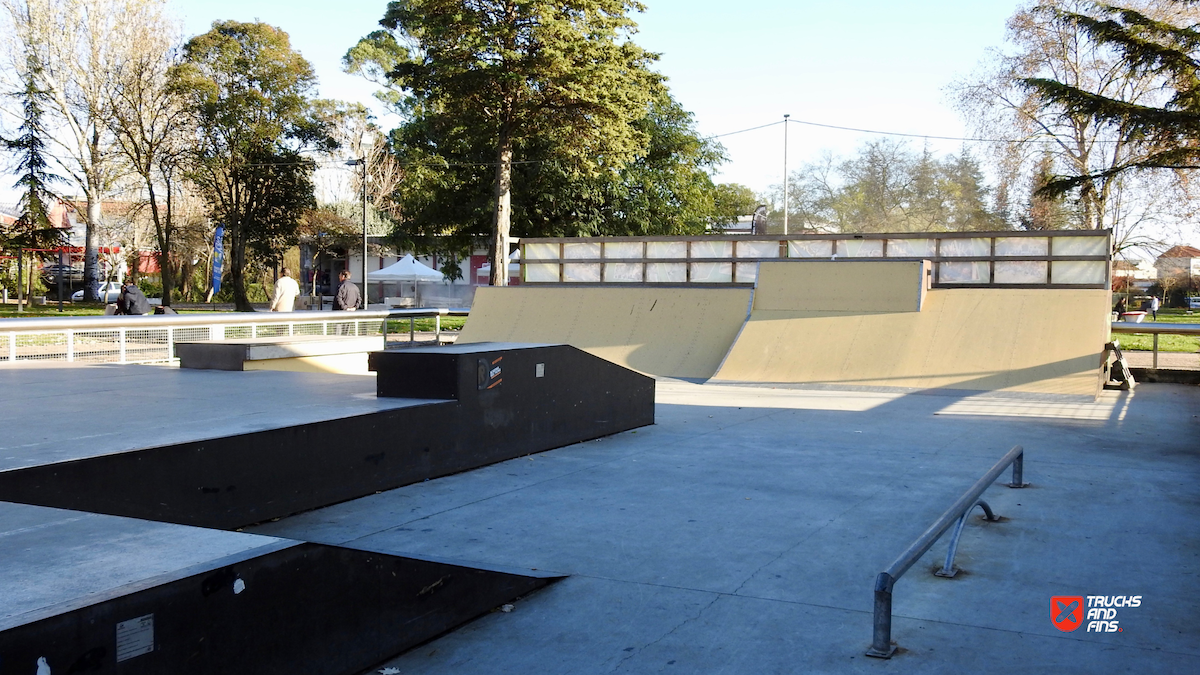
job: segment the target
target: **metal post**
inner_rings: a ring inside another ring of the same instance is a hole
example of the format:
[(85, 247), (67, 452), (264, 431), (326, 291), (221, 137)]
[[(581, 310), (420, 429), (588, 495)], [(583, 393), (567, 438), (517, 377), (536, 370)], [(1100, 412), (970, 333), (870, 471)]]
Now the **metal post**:
[(1008, 487), (1013, 488), (1022, 488), (1027, 486), (1027, 484), (1023, 482), (1023, 451), (1017, 455), (1012, 464), (1012, 479)]
[(891, 643), (892, 605), (892, 589), (895, 581), (887, 572), (881, 572), (877, 577), (874, 590), (874, 609), (873, 636), (872, 645), (865, 655), (880, 658), (889, 659), (897, 649)]
[[(971, 506), (958, 520), (953, 531), (944, 563), (941, 569), (935, 571), (934, 575), (945, 578), (952, 578), (956, 576), (959, 570), (954, 567), (954, 561), (960, 537), (967, 518), (975, 506)], [(979, 500), (974, 504), (983, 508), (985, 520), (992, 522), (998, 520), (986, 502)]]
[(60, 247), (58, 259), (58, 271), (56, 275), (57, 279), (58, 310), (61, 314), (64, 310), (63, 301), (63, 263), (63, 248)]
[(788, 172), (787, 168), (788, 146), (788, 122), (789, 114), (784, 114), (784, 155), (783, 178), (783, 233), (786, 237), (788, 233)]
[(74, 335), (75, 331), (71, 330), (65, 330), (66, 346), (66, 358), (67, 362), (74, 362)]
[(367, 160), (365, 152), (361, 161), (362, 169), (362, 203), (363, 235), (362, 250), (363, 260), (362, 264), (363, 286), (363, 291), (362, 300), (364, 310), (368, 305), (368, 301), (369, 289), (367, 277), (367, 177)]
[(23, 279), (24, 248), (18, 250), (18, 295), (17, 312), (19, 313), (23, 312), (24, 292), (25, 285)]
[(1158, 359), (1158, 351), (1159, 335), (1157, 332), (1153, 334), (1153, 359), (1152, 368), (1157, 371)]
[(441, 313), (435, 316), (435, 343), (440, 345), (440, 333), (441, 329), (440, 325)]
[(415, 342), (415, 317), (410, 316), (410, 343)]

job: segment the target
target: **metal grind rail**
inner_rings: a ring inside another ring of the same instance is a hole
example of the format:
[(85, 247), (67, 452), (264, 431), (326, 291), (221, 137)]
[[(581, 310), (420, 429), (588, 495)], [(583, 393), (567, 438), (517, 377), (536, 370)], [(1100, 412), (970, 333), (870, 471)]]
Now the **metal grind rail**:
[(415, 320), (419, 318), (434, 318), (434, 342), (441, 341), (441, 316), (467, 316), (470, 310), (446, 308), (417, 308), (346, 312), (301, 311), (286, 313), (262, 312), (124, 316), (65, 317), (0, 319), (0, 367), (23, 362), (112, 363), (149, 363), (174, 361), (175, 342), (274, 337), (330, 335), (383, 336), (386, 345), (389, 338), (388, 321), (408, 319), (408, 340), (416, 342)]
[(1196, 335), (1200, 336), (1200, 324), (1185, 324), (1158, 322), (1146, 323), (1124, 322), (1112, 322), (1110, 331), (1115, 334), (1151, 334), (1153, 338), (1153, 361), (1152, 368), (1158, 370), (1159, 334)]
[(954, 531), (943, 567), (934, 574), (938, 576), (953, 577), (957, 571), (953, 565), (959, 539), (967, 517), (976, 505), (982, 508), (988, 521), (998, 520), (988, 505), (979, 498), (1008, 466), (1012, 465), (1012, 478), (1007, 487), (1020, 488), (1027, 486), (1023, 481), (1023, 447), (1015, 446), (905, 550), (889, 567), (878, 575), (874, 588), (874, 620), (872, 645), (865, 655), (887, 659), (893, 655), (896, 648), (891, 642), (893, 588), (896, 581), (908, 571), (941, 537), (953, 525)]

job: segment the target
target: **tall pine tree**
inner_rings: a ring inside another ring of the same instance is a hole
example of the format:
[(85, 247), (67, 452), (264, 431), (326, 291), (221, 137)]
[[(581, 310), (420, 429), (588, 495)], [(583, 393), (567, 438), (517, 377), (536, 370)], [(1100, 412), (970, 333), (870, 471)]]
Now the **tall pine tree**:
[(18, 156), (17, 170), (20, 176), (14, 187), (22, 191), (19, 204), (20, 216), (14, 225), (2, 233), (4, 248), (45, 249), (56, 247), (62, 243), (61, 231), (53, 226), (50, 220), (50, 207), (58, 198), (51, 188), (52, 184), (63, 179), (49, 171), (45, 150), (42, 101), (47, 94), (38, 87), (39, 64), (34, 56), (27, 57), (27, 68), (23, 78), (25, 86), (19, 96), (22, 103), (23, 115), (18, 137), (6, 142), (6, 146)]
[[(1097, 44), (1110, 48), (1120, 54), (1120, 66), (1133, 76), (1151, 75), (1160, 79), (1168, 97), (1161, 106), (1145, 105), (1100, 94), (1047, 78), (1028, 78), (1023, 82), (1044, 100), (1070, 114), (1083, 114), (1098, 124), (1122, 128), (1128, 136), (1150, 147), (1150, 152), (1100, 171), (1056, 178), (1047, 182), (1041, 190), (1045, 195), (1061, 195), (1078, 188), (1087, 189), (1094, 181), (1111, 177), (1130, 170), (1153, 169), (1183, 170), (1200, 168), (1200, 30), (1197, 25), (1179, 26), (1126, 7), (1097, 3), (1094, 16), (1049, 7), (1056, 20), (1078, 28)], [(1198, 0), (1170, 0), (1166, 3), (1181, 6), (1196, 5)]]

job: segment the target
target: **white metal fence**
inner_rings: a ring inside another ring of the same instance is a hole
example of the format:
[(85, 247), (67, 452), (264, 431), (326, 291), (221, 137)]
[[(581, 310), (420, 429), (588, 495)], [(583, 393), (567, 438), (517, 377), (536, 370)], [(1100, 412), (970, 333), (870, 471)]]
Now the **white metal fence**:
[[(417, 309), (345, 312), (239, 313), (15, 319), (0, 319), (0, 367), (23, 362), (120, 363), (153, 363), (175, 361), (174, 343), (193, 341), (314, 335), (384, 335), (388, 344), (416, 341), (415, 319), (433, 317), (435, 322), (431, 342), (441, 342), (441, 316), (467, 316), (467, 309), (422, 308)], [(401, 331), (388, 331), (388, 320), (400, 322)]]

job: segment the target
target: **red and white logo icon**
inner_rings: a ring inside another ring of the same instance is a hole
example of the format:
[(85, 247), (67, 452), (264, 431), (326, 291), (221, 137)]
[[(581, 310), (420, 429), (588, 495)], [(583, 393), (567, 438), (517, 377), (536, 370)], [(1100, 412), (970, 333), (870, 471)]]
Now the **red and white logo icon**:
[(1052, 596), (1050, 600), (1050, 618), (1055, 627), (1064, 632), (1070, 632), (1079, 628), (1083, 620), (1084, 598), (1080, 596)]

